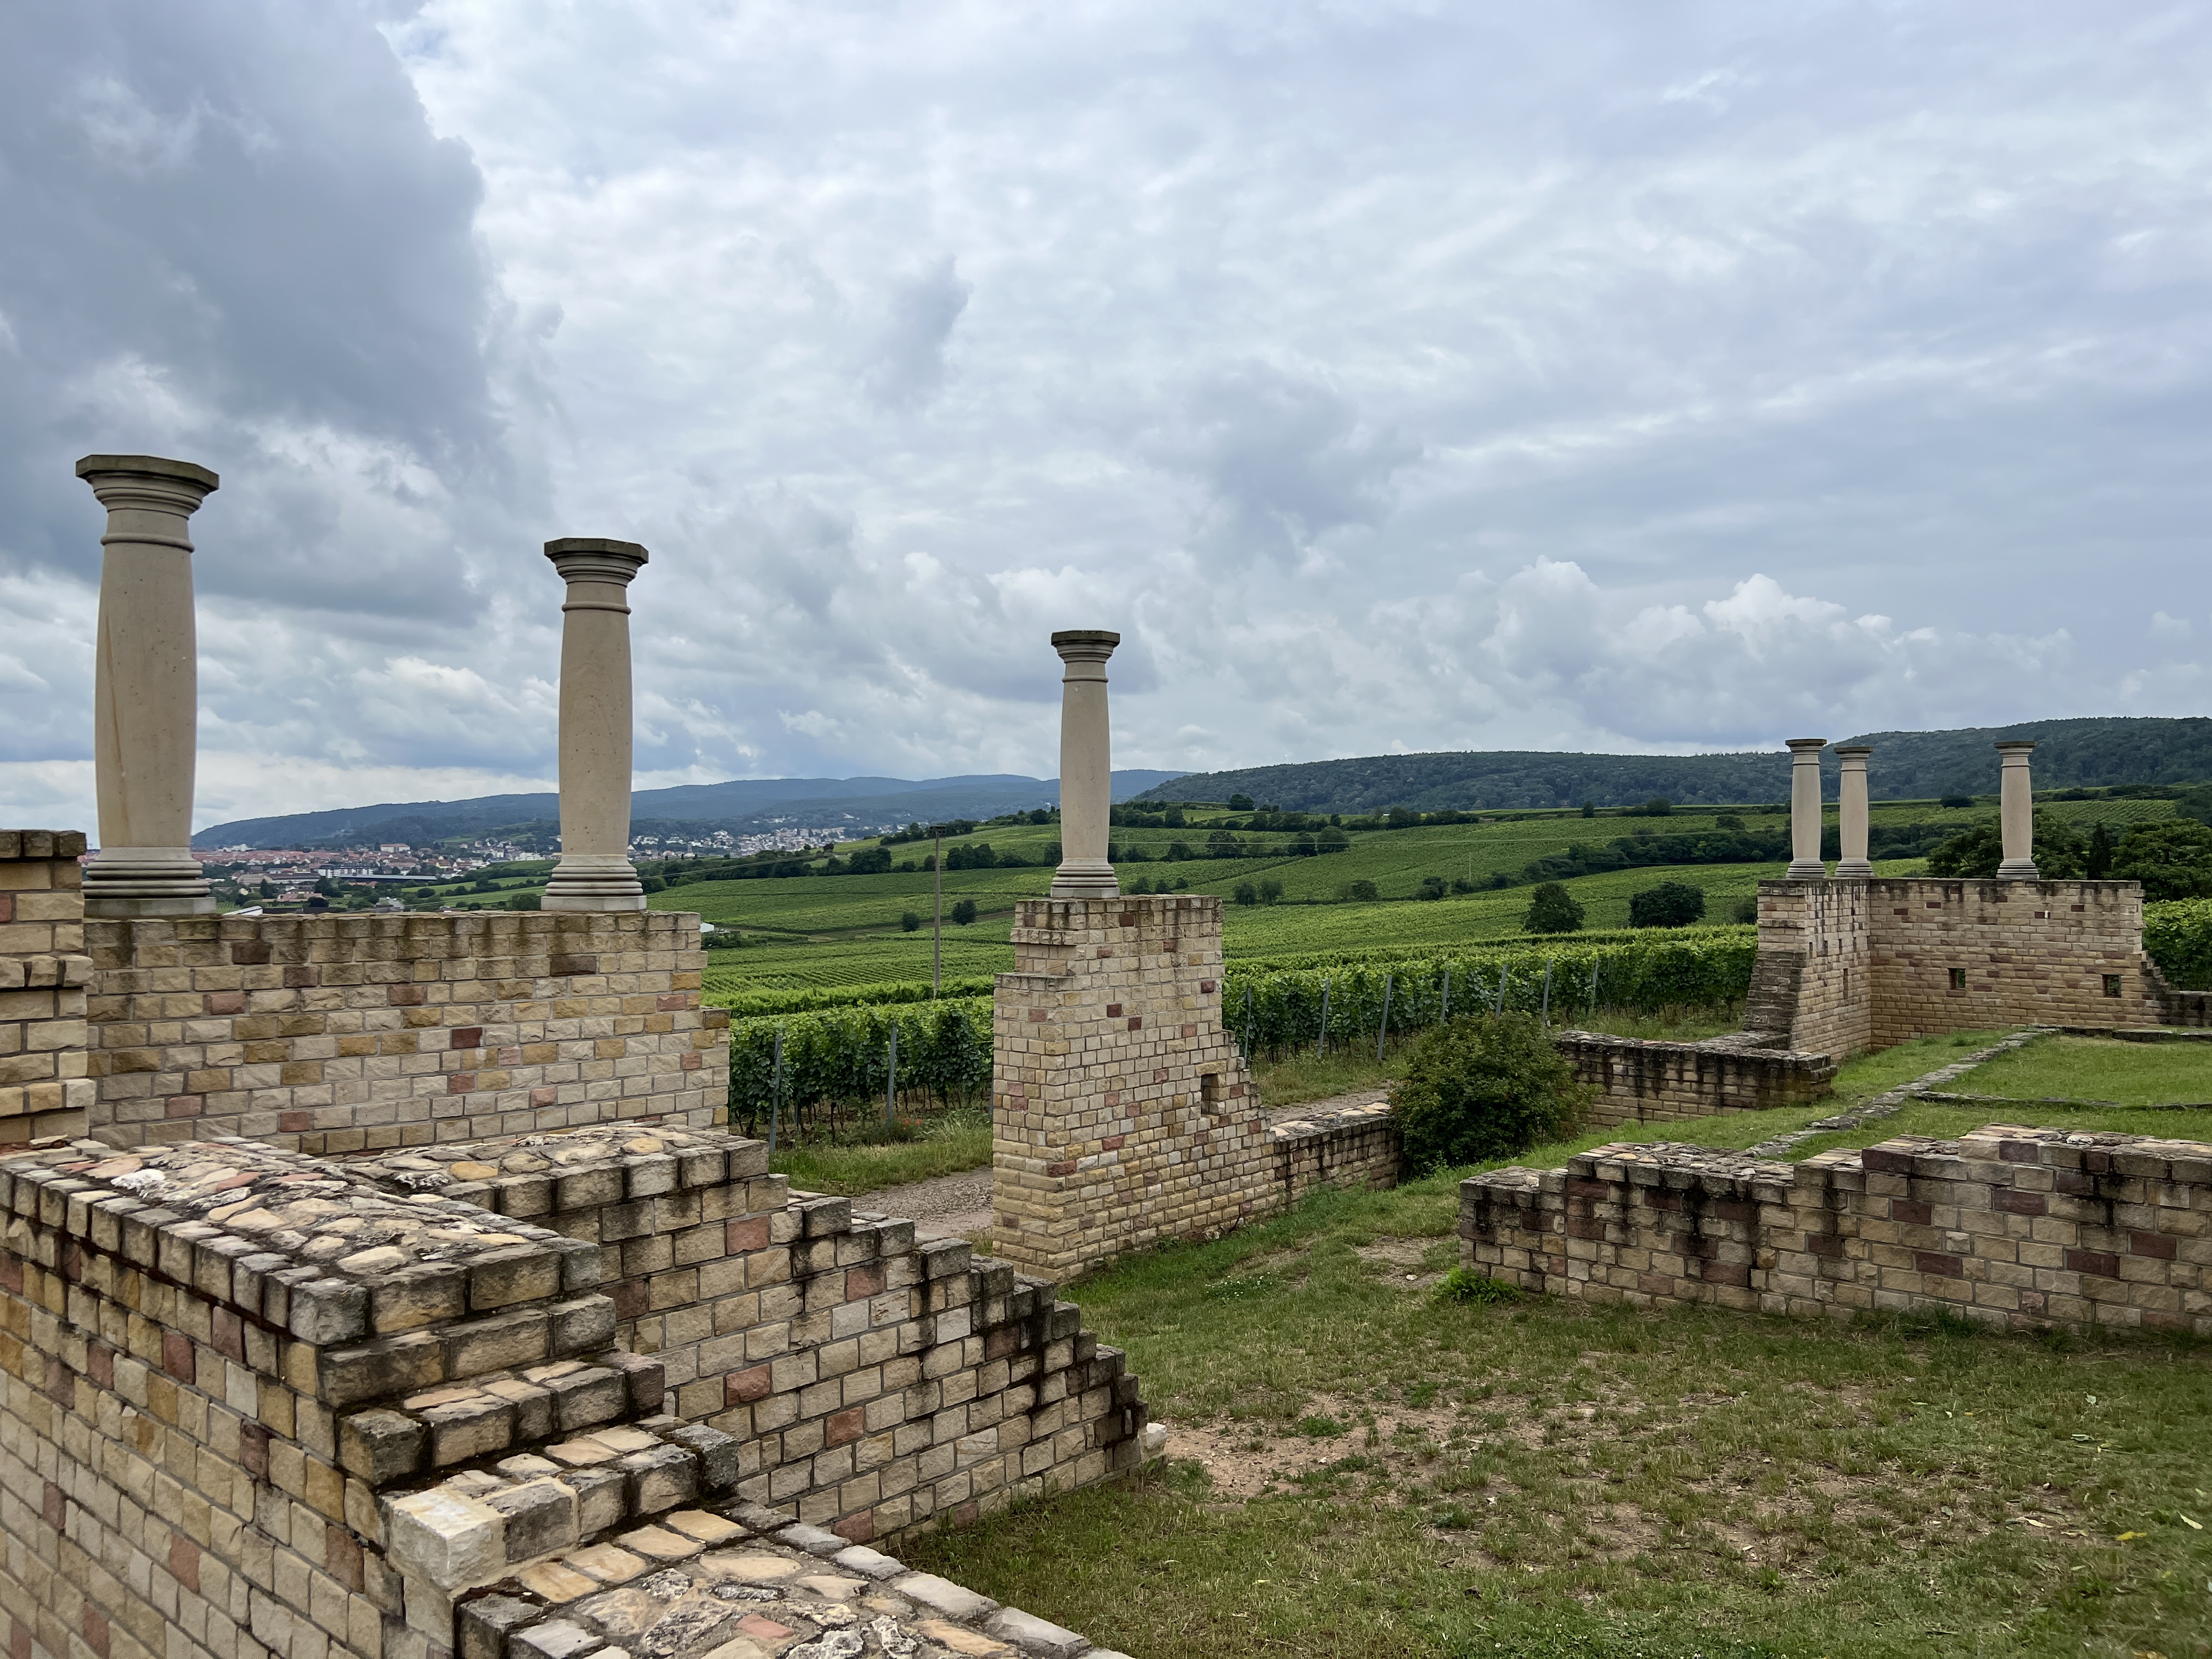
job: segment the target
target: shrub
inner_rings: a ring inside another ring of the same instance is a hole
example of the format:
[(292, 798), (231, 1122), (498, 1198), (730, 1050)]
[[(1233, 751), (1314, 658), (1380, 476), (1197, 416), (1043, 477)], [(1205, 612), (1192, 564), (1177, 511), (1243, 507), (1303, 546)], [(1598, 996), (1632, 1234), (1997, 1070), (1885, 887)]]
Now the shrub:
[(1280, 880), (1272, 878), (1262, 878), (1259, 884), (1259, 898), (1261, 904), (1272, 906), (1279, 901), (1284, 892), (1284, 887)]
[(1974, 804), (1972, 796), (1955, 794), (1947, 794), (1939, 799), (1939, 806), (1947, 809), (1961, 809), (1969, 808)]
[(1550, 881), (1536, 886), (1522, 923), (1524, 933), (1550, 934), (1577, 932), (1583, 927), (1585, 914), (1583, 907), (1571, 896), (1563, 884)]
[(1401, 1127), (1406, 1162), (1415, 1170), (1463, 1165), (1517, 1154), (1540, 1142), (1563, 1139), (1587, 1109), (1591, 1093), (1534, 1017), (1516, 1010), (1501, 1015), (1461, 1017), (1424, 1035), (1411, 1060), (1406, 1079), (1393, 1091), (1393, 1108)]
[(1251, 907), (1258, 904), (1258, 893), (1254, 884), (1249, 881), (1237, 884), (1233, 891), (1234, 902), (1241, 906)]
[(1703, 920), (1707, 904), (1703, 889), (1680, 881), (1668, 881), (1632, 895), (1630, 902), (1630, 921), (1632, 927), (1670, 927), (1687, 926)]
[(950, 915), (955, 924), (964, 927), (975, 922), (977, 914), (977, 907), (972, 899), (963, 898), (957, 901), (951, 908)]
[(2145, 908), (2144, 949), (2171, 983), (2180, 988), (2199, 989), (2212, 988), (2212, 898), (2147, 904)]
[(1362, 878), (1344, 884), (1339, 889), (1340, 898), (1346, 902), (1375, 902), (1379, 900), (1379, 890), (1375, 881)]
[(1424, 900), (1441, 900), (1447, 896), (1449, 886), (1445, 879), (1439, 876), (1431, 875), (1422, 878), (1416, 897)]
[(1479, 1305), (1502, 1304), (1518, 1300), (1522, 1292), (1512, 1284), (1485, 1276), (1462, 1265), (1450, 1268), (1436, 1287), (1435, 1295), (1438, 1300)]
[(922, 924), (922, 920), (917, 913), (910, 909), (901, 914), (900, 923), (902, 930), (908, 933), (918, 932)]
[(2212, 897), (2212, 829), (2188, 819), (2148, 823), (2130, 830), (2115, 848), (2112, 878), (2142, 882), (2146, 899), (2160, 901)]
[(1455, 894), (1469, 894), (1477, 890), (1476, 884), (1468, 878), (1454, 878), (1450, 884), (1450, 891)]

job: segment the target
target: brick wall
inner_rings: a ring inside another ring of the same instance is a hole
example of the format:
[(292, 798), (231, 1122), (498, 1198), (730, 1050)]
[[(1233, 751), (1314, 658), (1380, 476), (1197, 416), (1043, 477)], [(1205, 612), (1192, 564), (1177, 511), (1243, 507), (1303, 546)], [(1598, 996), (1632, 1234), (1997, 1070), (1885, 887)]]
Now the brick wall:
[(87, 1060), (86, 993), (91, 965), (84, 952), (79, 857), (86, 848), (84, 836), (76, 831), (0, 830), (0, 1144), (83, 1132), (94, 1094)]
[(1387, 1103), (1379, 1103), (1273, 1123), (1267, 1131), (1281, 1203), (1287, 1205), (1322, 1186), (1354, 1187), (1382, 1191), (1396, 1186), (1401, 1165), (1401, 1132)]
[(701, 1125), (719, 1120), (726, 1092), (726, 1012), (701, 1006), (702, 957), (694, 915), (504, 913), (392, 916), (204, 917), (85, 923), (90, 958), (91, 1133), (119, 1146), (234, 1133), (317, 1153), (378, 1150), (633, 1118)]
[(1156, 1240), (1216, 1234), (1280, 1203), (1266, 1129), (1236, 1044), (1220, 1020), (1221, 901), (1216, 896), (1156, 896), (1103, 900), (1023, 900), (1012, 931), (1017, 971), (998, 977), (994, 1006), (994, 1250), (1021, 1267), (1057, 1277)]
[(1470, 1268), (1539, 1291), (1638, 1304), (1680, 1300), (1800, 1315), (1848, 1316), (1862, 1311), (1936, 1308), (1984, 1322), (2016, 1327), (2147, 1327), (2212, 1335), (2212, 1145), (1991, 1124), (1954, 1143), (1905, 1136), (1865, 1150), (1827, 1152), (1795, 1164), (1668, 1144), (1601, 1147), (1556, 1170), (1506, 1170), (1474, 1177), (1461, 1186), (1462, 1257)]
[(2073, 1026), (2147, 1026), (2165, 1022), (2170, 998), (2142, 948), (2142, 896), (2138, 883), (2075, 881), (2028, 883), (1902, 878), (1852, 882), (1762, 882), (1759, 951), (1746, 1026), (1792, 1048), (1837, 1055), (1948, 1031), (2033, 1024)]
[(916, 1243), (913, 1221), (853, 1213), (849, 1200), (789, 1194), (786, 1177), (768, 1174), (765, 1146), (721, 1133), (612, 1127), (555, 1137), (526, 1136), (346, 1163), (349, 1174), (397, 1191), (434, 1192), (535, 1224), (595, 1249), (618, 1346), (653, 1362), (671, 1414), (730, 1434), (738, 1444), (737, 1496), (864, 1542), (949, 1516), (966, 1520), (1015, 1499), (1086, 1485), (1135, 1462), (1146, 1413), (1120, 1353), (1080, 1329), (1079, 1309), (1054, 1299), (1053, 1285), (974, 1255), (964, 1240)]
[(1733, 1036), (1694, 1042), (1666, 1042), (1569, 1030), (1557, 1034), (1555, 1043), (1575, 1064), (1579, 1079), (1598, 1091), (1589, 1117), (1597, 1125), (1672, 1121), (1725, 1113), (1806, 1104), (1826, 1095), (1838, 1067), (1832, 1055), (1752, 1047), (1748, 1036)]

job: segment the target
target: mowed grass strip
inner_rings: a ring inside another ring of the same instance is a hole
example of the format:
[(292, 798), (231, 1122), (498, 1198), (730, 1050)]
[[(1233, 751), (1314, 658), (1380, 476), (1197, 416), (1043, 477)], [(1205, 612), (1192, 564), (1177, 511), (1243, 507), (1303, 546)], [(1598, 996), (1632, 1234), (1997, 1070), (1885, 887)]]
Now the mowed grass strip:
[(2124, 1105), (2158, 1106), (2184, 1103), (2212, 1107), (2212, 1042), (2136, 1042), (2054, 1034), (1979, 1066), (1948, 1088), (1959, 1091), (2027, 1099), (2046, 1097), (2111, 1102)]
[(1136, 1257), (1071, 1288), (1102, 1340), (1126, 1347), (1155, 1414), (1175, 1430), (1167, 1470), (931, 1535), (905, 1547), (907, 1559), (1147, 1659), (1281, 1655), (1872, 1656), (2192, 1654), (2212, 1624), (2212, 1537), (2181, 1518), (2212, 1525), (2212, 1376), (2203, 1345), (2159, 1338), (2040, 1339), (1978, 1334), (1934, 1319), (1850, 1328), (1689, 1308), (1645, 1313), (1532, 1297), (1480, 1306), (1438, 1302), (1432, 1285), (1455, 1255), (1456, 1181), (1442, 1177), (1381, 1194), (1322, 1193), (1282, 1218), (1218, 1242)]

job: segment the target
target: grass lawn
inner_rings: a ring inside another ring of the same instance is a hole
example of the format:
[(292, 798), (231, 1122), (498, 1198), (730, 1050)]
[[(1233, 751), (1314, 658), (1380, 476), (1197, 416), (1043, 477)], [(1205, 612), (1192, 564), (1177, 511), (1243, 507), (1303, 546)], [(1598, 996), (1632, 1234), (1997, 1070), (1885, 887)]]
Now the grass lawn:
[(2201, 1654), (2212, 1623), (2212, 1366), (2201, 1346), (2160, 1339), (2047, 1340), (1970, 1334), (1940, 1322), (1843, 1328), (1685, 1308), (1644, 1314), (1530, 1297), (1477, 1306), (1437, 1301), (1432, 1280), (1455, 1258), (1455, 1177), (1379, 1194), (1317, 1194), (1289, 1215), (1214, 1243), (1152, 1253), (1094, 1275), (1071, 1291), (1103, 1340), (1126, 1347), (1155, 1414), (1176, 1430), (1166, 1470), (908, 1544), (906, 1559), (1148, 1659), (1282, 1655), (1873, 1656)]
[(2055, 1035), (1986, 1064), (1954, 1086), (1960, 1091), (2024, 1098), (2051, 1097), (2143, 1106), (2186, 1103), (2212, 1108), (2212, 1042), (2142, 1043)]
[(922, 1135), (908, 1140), (849, 1139), (836, 1143), (811, 1143), (793, 1147), (781, 1146), (770, 1162), (771, 1171), (788, 1176), (794, 1188), (819, 1193), (849, 1195), (985, 1167), (992, 1162), (992, 1131), (988, 1108), (951, 1111), (930, 1123)]

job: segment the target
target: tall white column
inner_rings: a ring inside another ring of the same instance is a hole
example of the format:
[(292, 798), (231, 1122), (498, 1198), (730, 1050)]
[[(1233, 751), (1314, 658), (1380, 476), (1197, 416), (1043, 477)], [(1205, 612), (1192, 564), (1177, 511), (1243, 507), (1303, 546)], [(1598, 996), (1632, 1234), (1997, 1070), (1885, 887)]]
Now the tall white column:
[(1995, 744), (2002, 757), (2000, 805), (2002, 860), (1996, 872), (1998, 879), (2038, 881), (2040, 874), (2033, 860), (2033, 802), (2029, 757), (2036, 743), (2014, 739)]
[(1870, 746), (1846, 745), (1836, 749), (1840, 764), (1839, 791), (1839, 860), (1833, 873), (1838, 878), (1870, 878), (1873, 873), (1869, 856), (1869, 817), (1868, 760), (1873, 751)]
[(1106, 664), (1120, 639), (1117, 632), (1075, 630), (1053, 633), (1050, 641), (1064, 662), (1060, 758), (1062, 858), (1049, 892), (1052, 897), (1109, 898), (1119, 896), (1118, 883), (1108, 857), (1110, 820), (1111, 763)]
[(219, 483), (216, 473), (192, 463), (148, 456), (89, 455), (76, 469), (106, 509), (95, 657), (94, 752), (100, 848), (84, 872), (85, 914), (91, 916), (138, 917), (211, 914), (217, 908), (210, 885), (189, 848), (196, 766), (197, 665), (194, 599), (188, 519)]
[(649, 556), (641, 544), (596, 538), (567, 538), (546, 543), (544, 554), (568, 584), (562, 636), (559, 722), (562, 855), (550, 879), (542, 906), (548, 911), (641, 911), (647, 907), (641, 884), (628, 856), (632, 782), (632, 678), (627, 586)]
[(1786, 741), (1792, 756), (1791, 820), (1793, 859), (1785, 873), (1788, 879), (1820, 879), (1826, 875), (1821, 854), (1822, 817), (1822, 787), (1820, 771), (1820, 756), (1827, 741), (1824, 738), (1798, 738)]

